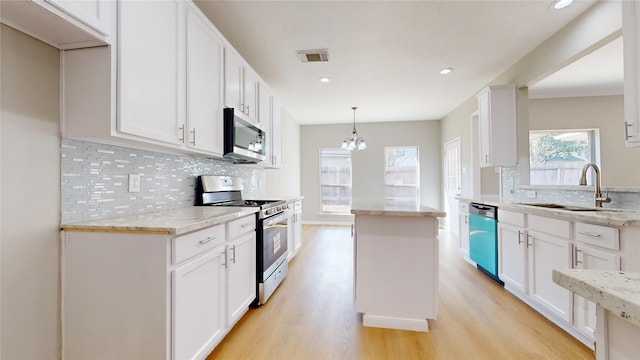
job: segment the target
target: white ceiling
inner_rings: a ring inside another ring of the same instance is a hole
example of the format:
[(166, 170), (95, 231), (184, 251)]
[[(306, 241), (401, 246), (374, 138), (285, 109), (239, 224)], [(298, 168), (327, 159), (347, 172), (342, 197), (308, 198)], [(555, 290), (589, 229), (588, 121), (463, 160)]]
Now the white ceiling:
[[(347, 123), (353, 120), (352, 106), (358, 106), (356, 122), (432, 120), (442, 118), (592, 5), (596, 0), (580, 1), (558, 12), (550, 8), (551, 0), (477, 1), (195, 1), (223, 34), (272, 89), (288, 112), (301, 124)], [(325, 48), (329, 50), (329, 62), (301, 63), (296, 54), (298, 50)], [(443, 77), (438, 71), (446, 67), (454, 68), (453, 73)], [(320, 83), (319, 78), (325, 76), (332, 78), (329, 84)]]

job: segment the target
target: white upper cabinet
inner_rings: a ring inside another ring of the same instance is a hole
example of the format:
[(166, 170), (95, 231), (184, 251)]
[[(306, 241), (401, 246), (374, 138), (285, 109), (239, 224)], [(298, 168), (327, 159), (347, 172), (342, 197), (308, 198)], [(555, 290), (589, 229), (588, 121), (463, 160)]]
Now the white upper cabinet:
[(181, 144), (182, 140), (179, 128), (184, 122), (184, 103), (181, 91), (184, 87), (184, 67), (182, 26), (184, 6), (178, 1), (154, 2), (151, 9), (148, 3), (135, 1), (119, 2), (119, 39), (118, 43), (119, 53), (118, 73), (119, 115), (116, 128), (121, 132), (173, 144)]
[(59, 49), (71, 49), (98, 46), (112, 43), (115, 38), (115, 32), (116, 2), (112, 0), (85, 0), (81, 1), (53, 0), (25, 0), (21, 1), (0, 1), (0, 13), (2, 22), (46, 43)]
[(187, 146), (218, 156), (223, 156), (223, 56), (224, 42), (210, 23), (195, 6), (189, 6), (187, 14), (187, 126), (180, 129), (185, 129), (184, 139)]
[(276, 98), (273, 98), (272, 103), (272, 115), (271, 138), (270, 148), (271, 150), (271, 163), (274, 168), (280, 168), (282, 165), (282, 108), (279, 102)]
[(625, 123), (625, 140), (627, 146), (640, 146), (640, 4), (634, 1), (622, 1), (623, 16), (622, 14), (623, 26), (624, 60), (624, 101)]
[(259, 117), (260, 123), (266, 133), (266, 159), (260, 164), (266, 167), (273, 168), (280, 168), (282, 165), (282, 108), (278, 100), (274, 97), (269, 89), (262, 83), (258, 83), (258, 99)]
[(499, 86), (490, 86), (484, 89), (477, 95), (478, 103), (479, 135), (480, 153), (480, 163), (481, 167), (499, 166), (513, 166), (517, 164), (517, 123), (516, 90), (515, 85), (501, 85)]
[(232, 47), (226, 47), (224, 51), (225, 84), (224, 103), (225, 107), (236, 109), (248, 116), (255, 121), (257, 121), (258, 115), (258, 85), (259, 79), (256, 73), (251, 69), (237, 52)]

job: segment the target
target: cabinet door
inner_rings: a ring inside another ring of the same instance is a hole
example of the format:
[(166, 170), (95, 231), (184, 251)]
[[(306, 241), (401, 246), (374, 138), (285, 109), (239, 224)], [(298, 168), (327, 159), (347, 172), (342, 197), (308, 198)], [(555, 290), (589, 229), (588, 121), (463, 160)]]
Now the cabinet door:
[(190, 147), (220, 156), (223, 152), (223, 78), (222, 74), (223, 68), (222, 64), (223, 58), (223, 41), (218, 35), (210, 23), (195, 9), (190, 8), (187, 14), (187, 122), (188, 131), (185, 135), (185, 142)]
[(469, 213), (460, 213), (459, 216), (460, 220), (459, 221), (459, 231), (460, 243), (459, 245), (461, 250), (465, 256), (469, 256)]
[(640, 4), (634, 1), (623, 1), (622, 6), (623, 12), (622, 16), (623, 26), (624, 58), (624, 102), (625, 124), (625, 140), (627, 146), (640, 146), (640, 38)]
[(272, 115), (271, 136), (270, 134), (271, 142), (271, 158), (272, 166), (276, 168), (281, 168), (282, 164), (282, 108), (278, 100), (273, 97), (272, 104)]
[(75, 0), (71, 1), (67, 0), (44, 0), (61, 9), (104, 35), (110, 35), (110, 22), (111, 16), (116, 15), (110, 13), (110, 8), (107, 4), (108, 0)]
[(572, 293), (568, 290), (552, 282), (552, 269), (567, 269), (572, 268), (571, 257), (571, 244), (566, 240), (549, 235), (531, 231), (527, 237), (529, 261), (529, 294), (532, 299), (565, 321), (571, 323), (572, 319)]
[[(577, 242), (575, 245), (574, 254), (575, 267), (580, 269), (601, 270), (605, 270), (620, 271), (620, 256), (611, 252), (604, 251), (588, 245)], [(596, 304), (577, 295), (574, 295), (574, 316), (575, 314), (574, 324), (579, 330), (590, 338), (595, 340), (596, 312)]]
[(227, 250), (229, 257), (229, 262), (227, 278), (227, 321), (229, 327), (236, 323), (248, 309), (249, 305), (255, 300), (256, 296), (256, 233), (252, 232), (228, 245)]
[[(289, 262), (296, 254), (295, 239), (296, 233), (294, 223), (295, 225), (295, 212), (291, 211), (289, 216), (288, 223), (289, 224), (288, 229), (287, 238), (288, 254), (287, 258)], [(288, 208), (291, 210), (294, 208), (293, 203), (288, 204)]]
[(513, 287), (524, 294), (527, 292), (527, 258), (526, 234), (524, 229), (498, 222), (498, 235), (499, 247), (498, 251), (499, 257), (499, 278), (509, 285)]
[(242, 95), (243, 91), (243, 62), (241, 57), (235, 51), (235, 50), (229, 47), (224, 47), (224, 66), (225, 76), (224, 80), (225, 84), (224, 91), (224, 103), (225, 107), (236, 109), (244, 113), (245, 112)]
[(245, 114), (255, 121), (257, 121), (258, 117), (258, 88), (259, 80), (257, 75), (251, 68), (244, 66), (244, 82), (243, 86), (244, 90), (244, 102)]
[(172, 144), (181, 144), (179, 128), (184, 122), (184, 101), (181, 97), (184, 91), (183, 51), (184, 41), (182, 41), (183, 20), (181, 14), (184, 10), (182, 3), (174, 0), (158, 2), (124, 1), (118, 3), (119, 9), (119, 62), (118, 74), (119, 116), (117, 120), (118, 131)]
[(477, 95), (478, 103), (478, 116), (479, 124), (478, 131), (480, 151), (480, 166), (482, 167), (491, 166), (491, 138), (490, 107), (490, 94), (488, 90), (486, 90)]
[(172, 275), (173, 289), (172, 315), (173, 323), (172, 332), (173, 354), (172, 359), (187, 359), (204, 358), (206, 354), (223, 336), (225, 327), (224, 313), (225, 267), (225, 248), (221, 246), (173, 271)]
[(300, 211), (301, 212), (296, 212), (294, 215), (294, 222), (293, 224), (294, 234), (295, 250), (297, 254), (297, 252), (300, 248), (302, 244), (302, 212)]
[(272, 94), (268, 87), (263, 83), (258, 83), (258, 114), (257, 121), (265, 130), (267, 125), (271, 122), (271, 116), (272, 112), (271, 107)]

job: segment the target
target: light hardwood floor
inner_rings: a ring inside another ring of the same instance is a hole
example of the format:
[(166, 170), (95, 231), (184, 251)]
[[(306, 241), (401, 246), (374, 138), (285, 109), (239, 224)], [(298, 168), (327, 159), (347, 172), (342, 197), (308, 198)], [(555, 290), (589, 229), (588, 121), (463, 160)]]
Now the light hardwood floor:
[(448, 233), (441, 233), (439, 314), (437, 320), (429, 322), (430, 333), (362, 327), (361, 318), (353, 306), (353, 250), (349, 227), (304, 225), (303, 230), (303, 247), (290, 263), (289, 274), (281, 286), (267, 303), (258, 309), (251, 309), (207, 359), (277, 359), (281, 360), (298, 359), (503, 359), (594, 359), (593, 352), (464, 261)]

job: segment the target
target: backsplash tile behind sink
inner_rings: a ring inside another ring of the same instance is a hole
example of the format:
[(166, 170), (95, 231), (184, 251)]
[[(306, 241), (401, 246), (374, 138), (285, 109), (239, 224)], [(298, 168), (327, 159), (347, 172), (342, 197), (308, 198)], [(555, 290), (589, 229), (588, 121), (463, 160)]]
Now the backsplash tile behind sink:
[[(519, 171), (518, 167), (501, 168), (502, 190), (502, 201), (513, 202), (545, 202), (567, 204), (582, 206), (594, 206), (594, 186), (538, 186), (520, 185)], [(612, 202), (602, 205), (606, 207), (625, 209), (640, 210), (640, 188), (612, 188), (608, 189), (605, 185), (602, 190), (603, 195), (611, 198)], [(529, 191), (535, 192), (535, 198), (529, 198)]]
[[(254, 166), (236, 165), (224, 161), (180, 155), (173, 155), (69, 139), (62, 139), (61, 154), (61, 222), (65, 223), (135, 214), (191, 206), (194, 202), (196, 176), (204, 174), (227, 175), (237, 176), (243, 179), (244, 189), (243, 194), (245, 198), (264, 198), (265, 170)], [(128, 174), (141, 174), (140, 192), (128, 193)]]

